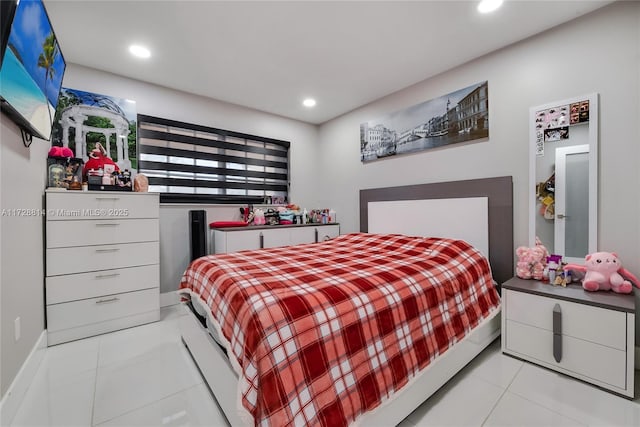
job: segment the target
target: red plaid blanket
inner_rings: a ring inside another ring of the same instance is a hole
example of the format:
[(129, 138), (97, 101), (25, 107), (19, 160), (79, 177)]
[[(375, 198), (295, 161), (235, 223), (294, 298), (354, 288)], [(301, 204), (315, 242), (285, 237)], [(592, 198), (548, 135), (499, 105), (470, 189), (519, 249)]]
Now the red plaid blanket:
[(318, 425), (331, 427), (348, 425), (363, 413), (380, 405), (437, 357), (462, 338), (499, 306), (499, 297), (493, 283), (488, 261), (465, 241), (356, 233), (340, 236), (328, 242), (209, 256), (194, 260), (180, 281), (181, 292), (200, 299), (210, 307), (212, 320), (220, 327), (232, 364), (237, 371), (242, 404), (252, 416), (256, 426)]

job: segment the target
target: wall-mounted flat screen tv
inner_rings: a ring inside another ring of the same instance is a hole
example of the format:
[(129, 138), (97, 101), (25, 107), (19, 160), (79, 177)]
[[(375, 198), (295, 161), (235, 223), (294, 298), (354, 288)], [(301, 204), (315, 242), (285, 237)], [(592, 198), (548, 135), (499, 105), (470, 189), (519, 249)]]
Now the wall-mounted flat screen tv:
[(26, 132), (41, 139), (49, 140), (53, 121), (66, 64), (42, 0), (20, 0), (16, 7), (0, 70), (0, 100), (2, 111), (9, 116)]
[(5, 50), (7, 43), (9, 32), (17, 4), (17, 0), (0, 0), (0, 68), (1, 68)]

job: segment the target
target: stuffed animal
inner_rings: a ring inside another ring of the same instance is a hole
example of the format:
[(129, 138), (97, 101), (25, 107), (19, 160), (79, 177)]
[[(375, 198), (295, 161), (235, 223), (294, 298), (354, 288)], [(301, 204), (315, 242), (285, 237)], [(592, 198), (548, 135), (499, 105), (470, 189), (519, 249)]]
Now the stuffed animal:
[(531, 268), (532, 274), (533, 279), (538, 280), (542, 280), (544, 271), (546, 256), (547, 258), (548, 253), (547, 249), (541, 245), (537, 245), (532, 249), (533, 255), (533, 263)]
[(530, 253), (530, 248), (522, 246), (517, 248), (516, 253), (518, 260), (516, 266), (516, 273), (517, 277), (524, 279), (531, 279), (531, 271), (530, 264), (531, 260)]
[(263, 210), (258, 208), (259, 209), (255, 209), (253, 221), (254, 225), (265, 225), (266, 222)]
[(638, 279), (630, 272), (622, 267), (621, 263), (616, 253), (604, 252), (596, 252), (585, 257), (585, 265), (567, 264), (563, 270), (572, 270), (584, 272), (583, 287), (586, 291), (612, 290), (617, 293), (630, 293), (633, 285), (640, 287)]
[(517, 248), (516, 253), (518, 257), (518, 261), (516, 267), (516, 273), (519, 278), (528, 279), (542, 280), (546, 257), (548, 256), (548, 251), (544, 246), (537, 241), (537, 245), (532, 248), (522, 246)]

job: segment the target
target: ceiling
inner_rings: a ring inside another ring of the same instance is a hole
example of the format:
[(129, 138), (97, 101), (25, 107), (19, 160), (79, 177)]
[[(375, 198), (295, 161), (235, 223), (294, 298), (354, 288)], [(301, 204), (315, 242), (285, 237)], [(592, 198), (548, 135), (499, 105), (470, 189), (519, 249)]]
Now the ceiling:
[[(168, 1), (44, 0), (65, 59), (69, 62), (315, 124), (319, 124), (401, 89), (493, 51), (602, 7), (612, 1), (539, 1), (507, 0), (499, 11), (483, 16), (476, 11), (477, 1)], [(145, 44), (153, 54), (148, 60), (135, 59), (127, 51), (131, 43)], [(312, 110), (301, 106), (305, 97), (314, 97), (318, 103)]]

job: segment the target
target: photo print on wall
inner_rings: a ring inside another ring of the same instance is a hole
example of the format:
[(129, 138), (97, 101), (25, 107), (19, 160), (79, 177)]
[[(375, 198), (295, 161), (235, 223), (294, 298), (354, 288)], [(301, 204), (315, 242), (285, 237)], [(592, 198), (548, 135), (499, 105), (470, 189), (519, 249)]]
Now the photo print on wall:
[(429, 149), (482, 139), (489, 137), (488, 88), (488, 82), (484, 81), (388, 115), (379, 119), (366, 122), (360, 125), (361, 162), (367, 162), (400, 154), (418, 152)]
[(120, 170), (128, 170), (134, 172), (137, 168), (137, 114), (135, 101), (68, 88), (62, 88), (55, 115), (51, 141), (53, 146), (69, 147), (73, 152), (76, 158), (82, 159), (86, 164), (91, 153), (96, 150), (100, 150), (117, 165)]

